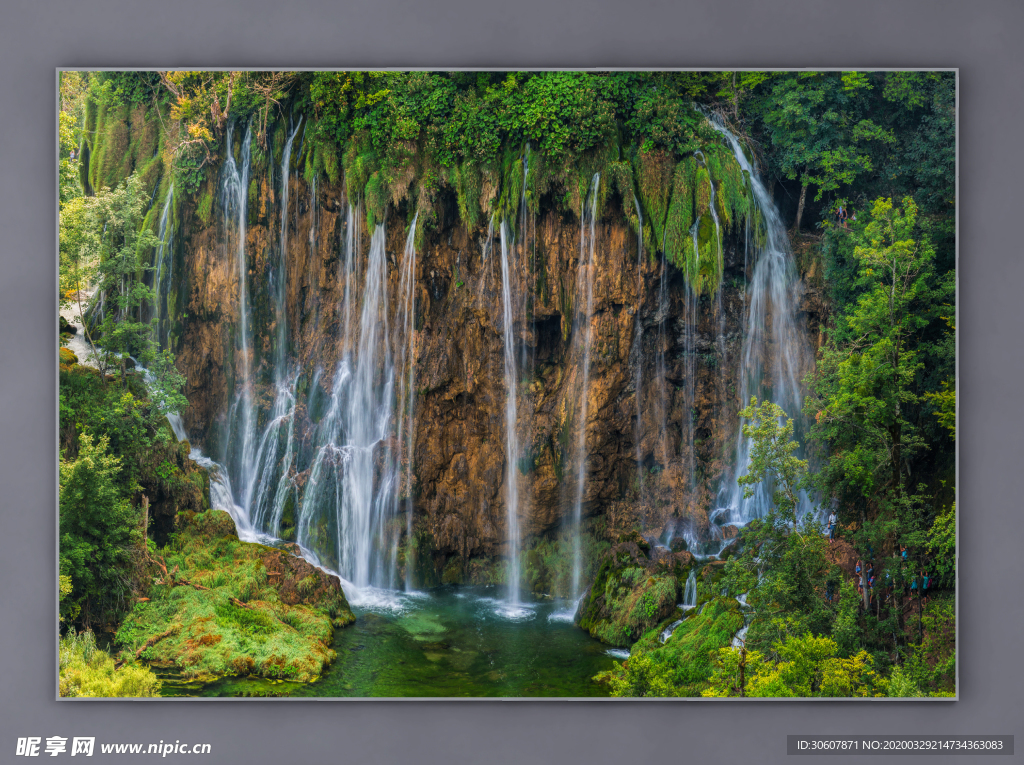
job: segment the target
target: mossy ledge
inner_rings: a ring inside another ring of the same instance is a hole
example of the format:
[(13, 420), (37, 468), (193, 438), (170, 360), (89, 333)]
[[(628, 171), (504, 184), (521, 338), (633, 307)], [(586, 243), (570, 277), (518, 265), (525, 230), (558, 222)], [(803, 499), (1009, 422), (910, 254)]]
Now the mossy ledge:
[(191, 679), (243, 674), (307, 682), (315, 681), (335, 656), (331, 646), (335, 628), (346, 626), (356, 621), (338, 581), (295, 555), (293, 549), (241, 542), (227, 513), (213, 510), (198, 514), (154, 559), (158, 568), (166, 567), (168, 573), (156, 579), (147, 598), (137, 603), (117, 633), (116, 642), (126, 653), (157, 665), (174, 665)]
[(641, 536), (635, 534), (613, 546), (605, 556), (592, 586), (585, 592), (576, 616), (576, 623), (596, 638), (615, 646), (628, 647), (676, 611), (684, 580), (694, 558), (686, 551), (672, 553), (662, 548), (652, 548)]

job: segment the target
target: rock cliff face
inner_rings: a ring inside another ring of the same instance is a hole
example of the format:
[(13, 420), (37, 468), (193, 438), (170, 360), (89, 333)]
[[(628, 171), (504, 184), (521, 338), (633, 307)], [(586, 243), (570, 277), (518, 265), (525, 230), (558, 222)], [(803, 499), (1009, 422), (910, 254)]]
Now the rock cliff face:
[[(508, 553), (504, 483), (507, 470), (519, 470), (519, 522), (523, 541), (555, 535), (571, 516), (575, 492), (573, 467), (582, 364), (573, 341), (573, 318), (582, 304), (576, 283), (581, 259), (580, 219), (558, 213), (542, 199), (538, 216), (528, 219), (509, 257), (523, 308), (514, 327), (522, 360), (518, 392), (518, 429), (523, 455), (518, 464), (508, 465), (504, 438), (506, 386), (502, 326), (502, 281), (498, 227), (467, 229), (459, 220), (455, 199), (442, 196), (435, 202), (436, 220), (416, 254), (414, 339), (415, 435), (412, 494), (416, 533), (429, 536), (433, 568), (439, 573), (452, 560), (495, 560)], [(738, 428), (740, 358), (747, 307), (744, 289), (751, 267), (741, 236), (724, 236), (724, 278), (716, 297), (688, 298), (682, 272), (649, 252), (638, 258), (637, 240), (616, 197), (611, 196), (597, 220), (586, 435), (585, 525), (609, 540), (634, 527), (649, 535), (706, 531), (722, 476), (731, 467)], [(237, 346), (240, 295), (238, 259), (218, 200), (219, 176), (211, 171), (203, 193), (213, 197), (205, 222), (198, 212), (202, 205), (186, 200), (179, 207), (175, 239), (171, 337), (191, 405), (184, 415), (191, 438), (215, 456), (224, 452), (227, 414), (242, 371)], [(309, 184), (295, 173), (289, 179), (285, 289), (289, 360), (303, 370), (296, 413), (297, 458), (291, 473), (300, 494), (309, 474), (315, 385), (326, 395), (341, 352), (344, 242), (351, 225), (364, 263), (371, 238), (360, 209), (350, 217), (343, 184)], [(251, 182), (246, 232), (249, 296), (252, 306), (252, 368), (258, 406), (265, 416), (273, 399), (273, 345), (276, 334), (268, 280), (281, 238), (280, 178), (262, 177)], [(388, 301), (396, 306), (411, 203), (399, 199), (385, 222)], [(798, 326), (817, 338), (821, 303), (815, 291), (803, 288)]]

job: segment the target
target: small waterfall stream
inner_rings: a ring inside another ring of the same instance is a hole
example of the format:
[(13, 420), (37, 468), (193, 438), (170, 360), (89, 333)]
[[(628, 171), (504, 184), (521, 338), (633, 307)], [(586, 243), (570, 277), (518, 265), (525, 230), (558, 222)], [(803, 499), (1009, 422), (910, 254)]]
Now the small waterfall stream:
[(158, 236), (160, 241), (155, 258), (156, 268), (153, 282), (154, 294), (154, 317), (157, 322), (157, 340), (161, 348), (167, 348), (168, 335), (166, 320), (168, 313), (169, 288), (173, 281), (173, 244), (172, 240), (173, 226), (168, 226), (174, 194), (174, 186), (171, 182), (158, 225)]
[[(407, 378), (393, 360), (387, 300), (387, 264), (384, 228), (379, 224), (373, 232), (362, 293), (363, 301), (358, 326), (358, 342), (352, 354), (345, 353), (335, 371), (327, 411), (317, 425), (315, 434), (317, 450), (298, 514), (297, 539), (300, 545), (313, 551), (356, 587), (395, 587), (398, 537), (389, 524), (397, 509), (402, 457), (394, 455), (388, 442), (394, 421), (396, 373), (406, 380), (412, 379), (411, 356)], [(415, 268), (409, 253), (416, 225), (412, 225), (406, 249), (406, 268)], [(407, 398), (397, 403), (403, 407), (412, 401)], [(400, 429), (403, 413), (398, 418)]]
[[(711, 116), (710, 125), (726, 138), (740, 167), (745, 171), (757, 206), (764, 220), (765, 236), (763, 244), (756, 248), (752, 277), (747, 287), (748, 312), (746, 318), (740, 373), (740, 402), (745, 407), (754, 394), (760, 400), (769, 399), (784, 409), (787, 415), (799, 424), (802, 400), (800, 376), (810, 352), (805, 335), (797, 325), (797, 273), (786, 230), (769, 191), (764, 187), (756, 167), (748, 161), (736, 136), (716, 117)], [(744, 437), (741, 430), (737, 436), (734, 470), (723, 481), (718, 493), (719, 506), (713, 514), (739, 526), (765, 515), (770, 507), (771, 488), (762, 483), (757, 486), (752, 497), (746, 499), (737, 479), (748, 472), (751, 442)], [(803, 494), (798, 516), (810, 509), (810, 501)]]
[[(412, 540), (413, 496), (413, 458), (415, 439), (415, 387), (414, 383), (416, 288), (416, 253), (414, 243), (418, 214), (414, 218), (405, 242), (399, 291), (400, 305), (395, 329), (396, 337), (393, 344), (398, 354), (396, 369), (399, 379), (397, 403), (398, 413), (396, 426), (397, 442), (397, 456), (395, 462), (398, 484), (393, 494), (394, 500), (393, 515), (397, 517), (404, 512), (406, 521), (406, 540)], [(413, 566), (407, 561), (406, 589), (411, 591)], [(397, 554), (397, 539), (392, 548), (393, 556)], [(407, 555), (411, 556), (413, 548), (410, 543), (407, 547)], [(396, 559), (391, 562), (392, 573), (396, 567)]]
[[(643, 348), (642, 343), (643, 328), (641, 307), (638, 305), (635, 318), (633, 347), (631, 349), (631, 363), (635, 363), (634, 386), (636, 405), (636, 420), (634, 434), (636, 456), (637, 490), (638, 503), (644, 508), (644, 475), (642, 451), (643, 426), (642, 415)], [(638, 241), (637, 274), (637, 290), (638, 300), (642, 300), (644, 292), (643, 277), (643, 216), (638, 198), (635, 194), (633, 199), (638, 219), (637, 236)]]
[(685, 585), (683, 599), (680, 607), (684, 609), (690, 609), (695, 607), (697, 603), (696, 576), (696, 572), (695, 568), (691, 568)]
[(241, 360), (239, 378), (235, 382), (235, 397), (228, 414), (229, 429), (223, 458), (231, 484), (244, 488), (244, 495), (240, 496), (241, 505), (248, 511), (250, 492), (255, 480), (256, 428), (253, 395), (251, 339), (252, 327), (248, 280), (247, 225), (248, 192), (251, 156), (251, 126), (247, 127), (240, 150), (241, 168), (235, 161), (233, 149), (233, 124), (229, 124), (226, 143), (229, 148), (224, 166), (221, 199), (230, 250), (232, 241), (238, 276), (238, 310), (236, 352)]
[(520, 598), (520, 578), (519, 551), (520, 547), (518, 465), (520, 450), (517, 429), (517, 391), (518, 385), (513, 313), (517, 294), (513, 283), (514, 271), (510, 264), (510, 234), (506, 222), (502, 221), (500, 228), (501, 267), (502, 279), (502, 322), (504, 357), (504, 376), (506, 388), (505, 422), (506, 440), (506, 497), (509, 556), (508, 577), (508, 602), (513, 607), (519, 606)]
[(281, 216), (277, 267), (270, 272), (271, 290), (276, 340), (273, 345), (275, 397), (268, 424), (263, 432), (250, 476), (251, 480), (245, 485), (243, 506), (247, 508), (252, 525), (260, 532), (276, 537), (281, 534), (281, 523), (285, 505), (294, 493), (292, 466), (295, 455), (295, 414), (297, 402), (296, 389), (300, 374), (298, 370), (290, 373), (286, 368), (287, 349), (289, 342), (287, 324), (287, 265), (288, 251), (290, 163), (293, 144), (299, 128), (296, 124), (285, 142), (281, 160)]
[(586, 443), (586, 432), (589, 398), (589, 377), (593, 329), (593, 313), (594, 309), (593, 288), (596, 271), (595, 254), (595, 232), (600, 174), (595, 174), (592, 180), (589, 195), (581, 212), (580, 250), (575, 298), (575, 324), (573, 332), (573, 344), (583, 344), (579, 350), (581, 368), (580, 405), (576, 421), (575, 465), (576, 475), (576, 488), (573, 506), (572, 527), (573, 558), (572, 573), (572, 599), (577, 601), (581, 594), (581, 579), (583, 564), (582, 537), (582, 507), (585, 495), (587, 454)]

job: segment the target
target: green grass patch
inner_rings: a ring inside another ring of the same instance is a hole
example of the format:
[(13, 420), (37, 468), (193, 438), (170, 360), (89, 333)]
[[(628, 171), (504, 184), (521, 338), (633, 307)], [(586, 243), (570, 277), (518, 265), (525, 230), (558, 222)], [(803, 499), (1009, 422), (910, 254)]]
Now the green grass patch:
[[(280, 585), (282, 573), (268, 574), (267, 566), (287, 553), (260, 545), (238, 541), (230, 517), (219, 510), (201, 513), (159, 553), (171, 572), (176, 568), (177, 587), (158, 583), (150, 590), (150, 601), (137, 604), (117, 632), (116, 642), (132, 655), (140, 649), (144, 660), (175, 665), (188, 677), (219, 675), (255, 675), (273, 678), (312, 682), (336, 656), (331, 648), (334, 625), (351, 622), (351, 614), (339, 588), (333, 598), (321, 582), (326, 576), (306, 575), (287, 590), (293, 594), (290, 604), (282, 601), (287, 587)], [(304, 596), (308, 602), (293, 602)]]

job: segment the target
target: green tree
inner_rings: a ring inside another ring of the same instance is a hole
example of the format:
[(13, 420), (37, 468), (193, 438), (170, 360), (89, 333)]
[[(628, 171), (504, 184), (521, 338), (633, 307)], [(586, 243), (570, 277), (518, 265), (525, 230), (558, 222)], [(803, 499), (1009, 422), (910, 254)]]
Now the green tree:
[(836, 497), (860, 508), (862, 523), (866, 521), (866, 503), (888, 503), (894, 512), (902, 505), (911, 509), (918, 500), (908, 492), (908, 464), (925, 446), (915, 414), (922, 400), (920, 384), (923, 361), (922, 331), (938, 319), (939, 308), (950, 295), (951, 280), (936, 278), (933, 267), (934, 251), (927, 240), (916, 235), (917, 206), (911, 198), (904, 198), (901, 209), (885, 198), (875, 201), (868, 224), (854, 234), (860, 296), (830, 332), (811, 381), (812, 395), (807, 398), (804, 411), (815, 418), (810, 437), (828, 447), (828, 456), (818, 475), (817, 487), (824, 496)]
[(741, 428), (744, 436), (752, 440), (748, 473), (739, 479), (746, 497), (753, 496), (757, 484), (765, 484), (772, 492), (771, 508), (765, 517), (752, 521), (741, 531), (741, 553), (727, 561), (725, 581), (731, 592), (749, 592), (748, 601), (754, 612), (747, 637), (747, 644), (768, 653), (785, 638), (809, 631), (817, 633), (827, 632), (833, 615), (832, 606), (825, 600), (826, 582), (835, 573), (828, 557), (828, 545), (817, 522), (809, 515), (799, 519), (797, 513), (807, 481), (807, 462), (794, 455), (799, 446), (793, 439), (794, 423), (777, 404), (752, 398), (750, 405), (740, 412), (741, 417), (752, 421)]
[(928, 533), (927, 549), (932, 558), (932, 562), (929, 570), (938, 582), (943, 585), (952, 587), (955, 583), (956, 575), (956, 503), (954, 502), (948, 509), (940, 513), (935, 519)]
[(868, 117), (866, 94), (873, 89), (874, 79), (865, 73), (851, 72), (801, 72), (790, 76), (773, 79), (762, 100), (762, 119), (770, 137), (773, 159), (786, 177), (800, 182), (801, 188), (794, 228), (800, 230), (808, 186), (813, 185), (817, 188), (815, 199), (819, 201), (824, 193), (849, 186), (858, 176), (873, 171), (872, 149), (874, 144), (890, 145), (895, 142), (894, 134)]
[(73, 199), (82, 195), (81, 187), (78, 176), (79, 159), (71, 159), (71, 153), (77, 149), (77, 141), (75, 136), (76, 124), (75, 116), (61, 110), (59, 118), (59, 199), (61, 210)]
[(775, 661), (760, 652), (731, 648), (721, 649), (715, 659), (715, 669), (708, 688), (701, 694), (706, 697), (744, 696), (751, 697), (863, 697), (887, 695), (888, 683), (875, 670), (872, 658), (863, 650), (848, 658), (837, 656), (838, 646), (831, 638), (805, 634), (788, 637), (774, 646)]
[(73, 589), (68, 599), (68, 610), (81, 609), (81, 621), (87, 625), (94, 619), (122, 609), (135, 586), (130, 570), (131, 547), (141, 540), (137, 514), (125, 497), (120, 484), (121, 460), (110, 454), (106, 436), (95, 441), (88, 433), (79, 435), (79, 451), (75, 461), (60, 460), (60, 574), (71, 577)]
[(619, 666), (617, 670), (603, 672), (597, 675), (595, 679), (608, 684), (611, 690), (611, 695), (618, 697), (670, 697), (677, 696), (678, 692), (672, 681), (672, 669), (668, 664), (657, 662), (645, 653), (637, 653)]
[(799, 444), (792, 440), (794, 429), (793, 421), (780, 406), (768, 400), (758, 403), (756, 397), (752, 397), (750, 405), (740, 411), (739, 416), (752, 422), (742, 426), (743, 437), (753, 440), (750, 452), (750, 461), (746, 475), (740, 477), (737, 482), (744, 487), (744, 498), (753, 498), (757, 484), (770, 483), (773, 488), (772, 500), (774, 520), (778, 523), (793, 524), (796, 520), (796, 510), (800, 501), (800, 492), (806, 485), (807, 461), (794, 456)]
[(101, 370), (105, 371), (118, 356), (123, 378), (127, 355), (136, 355), (148, 360), (156, 351), (151, 324), (141, 321), (143, 308), (153, 303), (153, 290), (145, 285), (142, 275), (146, 269), (139, 256), (159, 245), (160, 241), (150, 230), (142, 226), (149, 199), (142, 178), (134, 173), (113, 190), (102, 189), (86, 201), (79, 231), (68, 233), (68, 240), (78, 242), (78, 252), (71, 253), (69, 266), (77, 274), (76, 281), (83, 286), (83, 275), (95, 277), (96, 296), (91, 307), (94, 312), (91, 322), (87, 322), (87, 335), (95, 348), (96, 344), (88, 325), (92, 324), (102, 338), (102, 352), (97, 356)]

